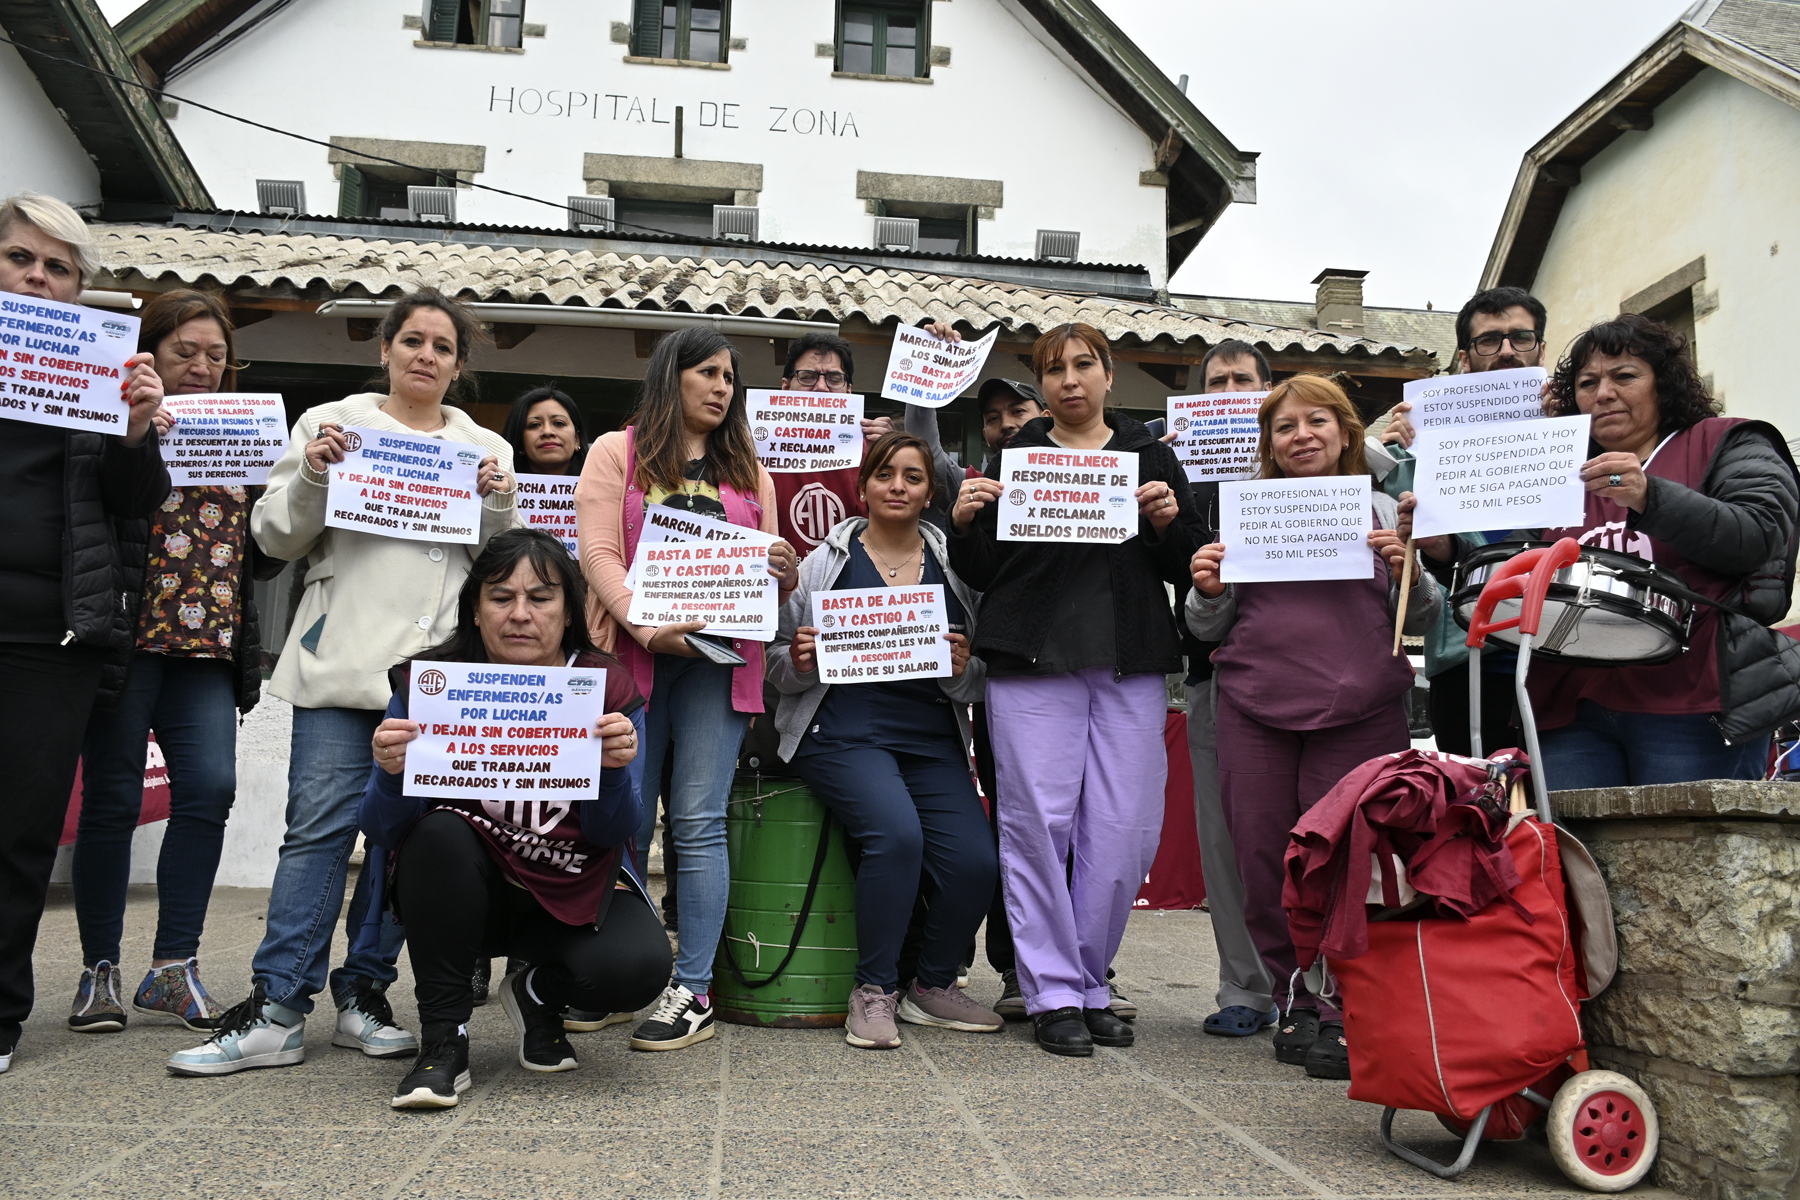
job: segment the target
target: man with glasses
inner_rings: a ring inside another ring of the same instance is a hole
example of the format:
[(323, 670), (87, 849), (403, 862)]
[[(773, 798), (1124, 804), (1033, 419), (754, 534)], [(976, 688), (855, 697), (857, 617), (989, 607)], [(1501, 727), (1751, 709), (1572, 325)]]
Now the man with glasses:
[[(867, 515), (857, 487), (858, 468), (844, 468), (839, 470), (772, 474), (777, 497), (780, 534), (804, 556), (824, 541), (833, 526), (850, 516)], [(850, 392), (853, 384), (853, 353), (849, 343), (836, 335), (811, 332), (789, 344), (779, 390), (798, 392)], [(882, 418), (862, 422), (865, 439), (887, 432), (892, 423)]]

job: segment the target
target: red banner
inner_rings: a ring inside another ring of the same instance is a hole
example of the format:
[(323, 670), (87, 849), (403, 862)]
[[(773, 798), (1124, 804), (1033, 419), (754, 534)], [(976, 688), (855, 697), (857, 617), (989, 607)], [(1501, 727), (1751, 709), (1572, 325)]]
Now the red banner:
[[(170, 814), (170, 799), (167, 768), (160, 748), (152, 734), (148, 742), (141, 809), (137, 824), (142, 825), (167, 819)], [(68, 846), (76, 840), (83, 790), (81, 769), (79, 764), (59, 844)]]
[(1188, 749), (1185, 713), (1171, 711), (1167, 714), (1164, 739), (1168, 763), (1164, 821), (1158, 852), (1148, 877), (1133, 906), (1139, 909), (1192, 909), (1200, 906), (1206, 895), (1198, 844), (1191, 762)]

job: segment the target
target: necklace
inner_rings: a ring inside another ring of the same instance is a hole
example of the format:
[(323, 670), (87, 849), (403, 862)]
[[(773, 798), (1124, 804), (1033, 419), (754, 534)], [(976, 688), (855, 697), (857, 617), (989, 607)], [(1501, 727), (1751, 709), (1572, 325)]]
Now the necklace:
[[(870, 544), (865, 536), (861, 540), (866, 550), (875, 555), (880, 561), (883, 566), (888, 568), (888, 575), (890, 579), (896, 577), (900, 568), (905, 566), (916, 555), (921, 555), (924, 547), (923, 539), (921, 538), (918, 548), (903, 559), (899, 567), (894, 566), (888, 562), (884, 556)], [(920, 566), (922, 575), (922, 556)]]

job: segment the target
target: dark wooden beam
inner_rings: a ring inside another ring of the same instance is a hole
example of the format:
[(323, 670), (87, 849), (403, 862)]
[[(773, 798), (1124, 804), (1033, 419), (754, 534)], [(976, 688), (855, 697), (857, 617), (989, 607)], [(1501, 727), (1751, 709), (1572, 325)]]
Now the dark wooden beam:
[(513, 349), (533, 334), (538, 327), (533, 324), (499, 322), (492, 325), (495, 348), (502, 350)]
[(230, 309), (230, 315), (234, 327), (240, 329), (267, 319), (274, 315), (274, 310), (263, 308), (239, 307), (234, 305)]

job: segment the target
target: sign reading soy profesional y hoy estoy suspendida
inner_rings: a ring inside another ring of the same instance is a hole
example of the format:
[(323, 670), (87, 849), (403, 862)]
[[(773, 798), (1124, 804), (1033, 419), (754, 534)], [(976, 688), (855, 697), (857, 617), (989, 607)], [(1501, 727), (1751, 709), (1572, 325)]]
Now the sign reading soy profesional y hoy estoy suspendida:
[(289, 441), (283, 398), (278, 394), (202, 394), (166, 396), (163, 407), (176, 419), (173, 428), (161, 440), (162, 451), (173, 485), (264, 485), (270, 470), (285, 452)]
[(1220, 540), (1226, 548), (1221, 565), (1221, 581), (1228, 583), (1370, 578), (1375, 567), (1366, 538), (1372, 527), (1371, 479), (1364, 475), (1224, 482), (1220, 484)]
[(367, 428), (344, 427), (349, 449), (343, 462), (330, 466), (325, 525), (398, 538), (472, 544), (478, 542), (482, 502), (476, 491), (479, 462), (489, 452), (477, 446)]
[(1420, 432), (1463, 425), (1542, 418), (1543, 414), (1541, 394), (1547, 373), (1541, 366), (1484, 372), (1468, 373), (1408, 381), (1403, 386), (1403, 398), (1412, 405), (1410, 421)]
[(1584, 513), (1586, 490), (1579, 471), (1588, 447), (1590, 416), (1579, 415), (1421, 431), (1412, 448), (1416, 458), (1414, 534), (1420, 537), (1475, 531), (1578, 526)]
[(520, 517), (528, 526), (545, 530), (558, 538), (573, 557), (579, 557), (575, 493), (577, 477), (533, 474), (516, 475), (518, 493), (515, 503)]
[(814, 644), (820, 681), (833, 684), (951, 676), (951, 646), (946, 640), (946, 604), (942, 584), (913, 587), (834, 590), (813, 593), (813, 624), (819, 631)]
[(129, 409), (122, 390), (126, 363), (137, 351), (140, 319), (125, 314), (15, 294), (0, 294), (0, 417), (78, 430), (122, 435), (126, 432)]
[(777, 538), (754, 530), (735, 528), (741, 538), (728, 541), (703, 541), (672, 529), (664, 532), (664, 541), (639, 541), (631, 572), (635, 584), (626, 620), (636, 625), (655, 626), (694, 621), (706, 622), (706, 633), (771, 642), (777, 629), (778, 580), (769, 573), (769, 548)]
[(1003, 449), (1000, 479), (1002, 490), (998, 510), (998, 540), (1085, 543), (1118, 543), (1138, 534), (1137, 488), (1139, 459), (1137, 452), (1077, 451), (1054, 448), (1023, 447)]
[(564, 802), (589, 799), (597, 796), (602, 747), (593, 734), (605, 704), (605, 669), (500, 666), (491, 664), (417, 662), (413, 663), (408, 716), (420, 725), (420, 734), (406, 749), (405, 795), (435, 798), (490, 798), (500, 793), (533, 792), (519, 801)]
[(1255, 470), (1260, 429), (1256, 414), (1267, 392), (1232, 392), (1197, 395), (1172, 396), (1168, 398), (1169, 427), (1177, 436), (1173, 446), (1190, 482), (1243, 479)]
[(857, 393), (787, 392), (752, 389), (747, 393), (748, 416), (759, 460), (770, 473), (797, 473), (825, 471), (860, 467), (864, 443), (861, 431), (865, 397)]
[(941, 340), (923, 329), (903, 325), (897, 328), (881, 393), (882, 398), (935, 408), (941, 407), (953, 400), (978, 378), (999, 332), (999, 325), (975, 342)]

